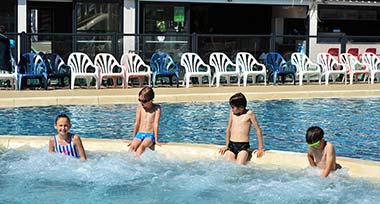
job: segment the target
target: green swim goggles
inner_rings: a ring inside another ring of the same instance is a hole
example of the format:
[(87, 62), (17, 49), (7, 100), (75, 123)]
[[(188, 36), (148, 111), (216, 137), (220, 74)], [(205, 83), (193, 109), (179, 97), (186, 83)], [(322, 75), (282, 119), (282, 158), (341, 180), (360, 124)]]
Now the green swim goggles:
[(318, 147), (320, 144), (320, 140), (316, 142), (309, 144), (308, 142), (308, 146), (312, 148)]

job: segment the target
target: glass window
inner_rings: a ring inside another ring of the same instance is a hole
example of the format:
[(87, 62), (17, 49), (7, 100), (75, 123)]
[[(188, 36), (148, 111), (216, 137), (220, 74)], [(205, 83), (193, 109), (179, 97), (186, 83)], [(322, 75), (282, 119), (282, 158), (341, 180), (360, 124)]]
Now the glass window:
[(97, 53), (102, 52), (107, 52), (112, 53), (117, 42), (113, 42), (113, 35), (108, 33), (114, 33), (112, 32), (120, 33), (122, 30), (122, 11), (123, 5), (121, 1), (115, 0), (79, 0), (76, 4), (75, 16), (76, 26), (76, 33), (99, 33), (96, 35), (90, 34), (85, 36), (81, 35), (76, 38), (77, 46), (77, 50), (87, 53), (90, 57), (94, 57)]
[[(380, 36), (380, 29), (368, 29), (371, 28), (376, 28), (380, 27), (380, 7), (375, 7), (347, 6), (318, 6), (318, 15), (320, 20), (318, 23), (318, 33), (320, 34), (332, 36), (325, 39), (327, 41), (339, 41), (339, 37), (344, 35), (351, 36)], [(360, 39), (356, 38), (356, 40), (363, 41), (367, 41), (371, 39)]]
[(187, 24), (189, 22), (186, 15), (187, 11), (187, 7), (183, 5), (170, 5), (162, 4), (158, 5), (154, 4), (144, 4), (143, 15), (144, 22), (143, 31), (145, 33), (189, 33)]
[(9, 32), (16, 32), (16, 9), (16, 5), (17, 1), (15, 0), (3, 0), (1, 1), (0, 12), (0, 25), (4, 25), (6, 28), (8, 33)]
[(120, 32), (121, 30), (121, 6), (123, 6), (118, 3), (92, 3), (78, 2), (76, 10), (76, 30), (79, 32)]

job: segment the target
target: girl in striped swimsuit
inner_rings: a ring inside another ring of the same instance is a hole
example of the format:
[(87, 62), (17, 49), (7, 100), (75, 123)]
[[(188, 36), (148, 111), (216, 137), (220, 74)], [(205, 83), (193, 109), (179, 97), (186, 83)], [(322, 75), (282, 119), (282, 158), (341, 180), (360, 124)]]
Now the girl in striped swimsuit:
[(49, 139), (49, 152), (58, 152), (65, 155), (70, 156), (77, 158), (79, 158), (82, 160), (87, 160), (86, 154), (80, 138), (78, 135), (69, 133), (69, 129), (71, 128), (71, 124), (70, 120), (68, 116), (64, 114), (61, 114), (56, 117), (54, 128), (57, 130), (58, 134)]

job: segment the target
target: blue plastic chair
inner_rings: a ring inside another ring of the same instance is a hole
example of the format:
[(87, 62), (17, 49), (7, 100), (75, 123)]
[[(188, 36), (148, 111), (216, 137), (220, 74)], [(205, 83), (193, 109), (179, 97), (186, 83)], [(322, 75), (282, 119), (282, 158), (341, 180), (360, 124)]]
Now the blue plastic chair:
[(296, 70), (295, 66), (285, 60), (279, 53), (275, 52), (270, 52), (265, 55), (265, 64), (269, 70), (270, 73), (268, 78), (273, 77), (273, 81), (274, 85), (276, 85), (277, 77), (281, 75), (282, 83), (284, 84), (286, 76), (290, 74), (293, 78), (293, 80), (295, 85), (295, 76)]
[(152, 56), (150, 61), (150, 65), (152, 70), (152, 77), (153, 87), (154, 87), (156, 83), (157, 77), (167, 77), (169, 78), (170, 86), (172, 86), (172, 77), (176, 77), (176, 82), (177, 88), (179, 85), (179, 68), (178, 66), (173, 60), (169, 53), (163, 52), (154, 52)]
[(66, 64), (59, 54), (55, 53), (51, 53), (47, 54), (43, 54), (42, 57), (47, 67), (47, 78), (50, 79), (60, 79), (61, 86), (65, 86), (64, 79), (65, 77), (69, 78), (69, 87), (70, 85), (71, 71), (70, 66), (66, 65)]
[(39, 54), (31, 53), (25, 53), (21, 56), (20, 61), (18, 67), (18, 77), (19, 89), (23, 89), (22, 85), (27, 85), (26, 80), (24, 84), (22, 79), (39, 79), (41, 84), (43, 83), (44, 88), (47, 89), (47, 67), (43, 59)]

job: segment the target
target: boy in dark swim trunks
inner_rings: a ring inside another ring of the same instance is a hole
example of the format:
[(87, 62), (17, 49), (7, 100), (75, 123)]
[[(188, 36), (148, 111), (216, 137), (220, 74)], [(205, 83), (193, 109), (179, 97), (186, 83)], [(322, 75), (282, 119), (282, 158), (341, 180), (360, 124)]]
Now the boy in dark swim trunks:
[(229, 161), (235, 161), (239, 164), (245, 164), (248, 160), (250, 144), (249, 143), (250, 136), (249, 136), (251, 125), (255, 126), (256, 133), (258, 140), (258, 149), (253, 151), (257, 153), (257, 157), (262, 157), (264, 152), (263, 143), (262, 133), (253, 110), (246, 110), (247, 102), (245, 96), (241, 93), (237, 93), (230, 97), (229, 103), (231, 108), (228, 125), (226, 132), (226, 146), (221, 148), (220, 148), (219, 152), (225, 155), (225, 159)]

